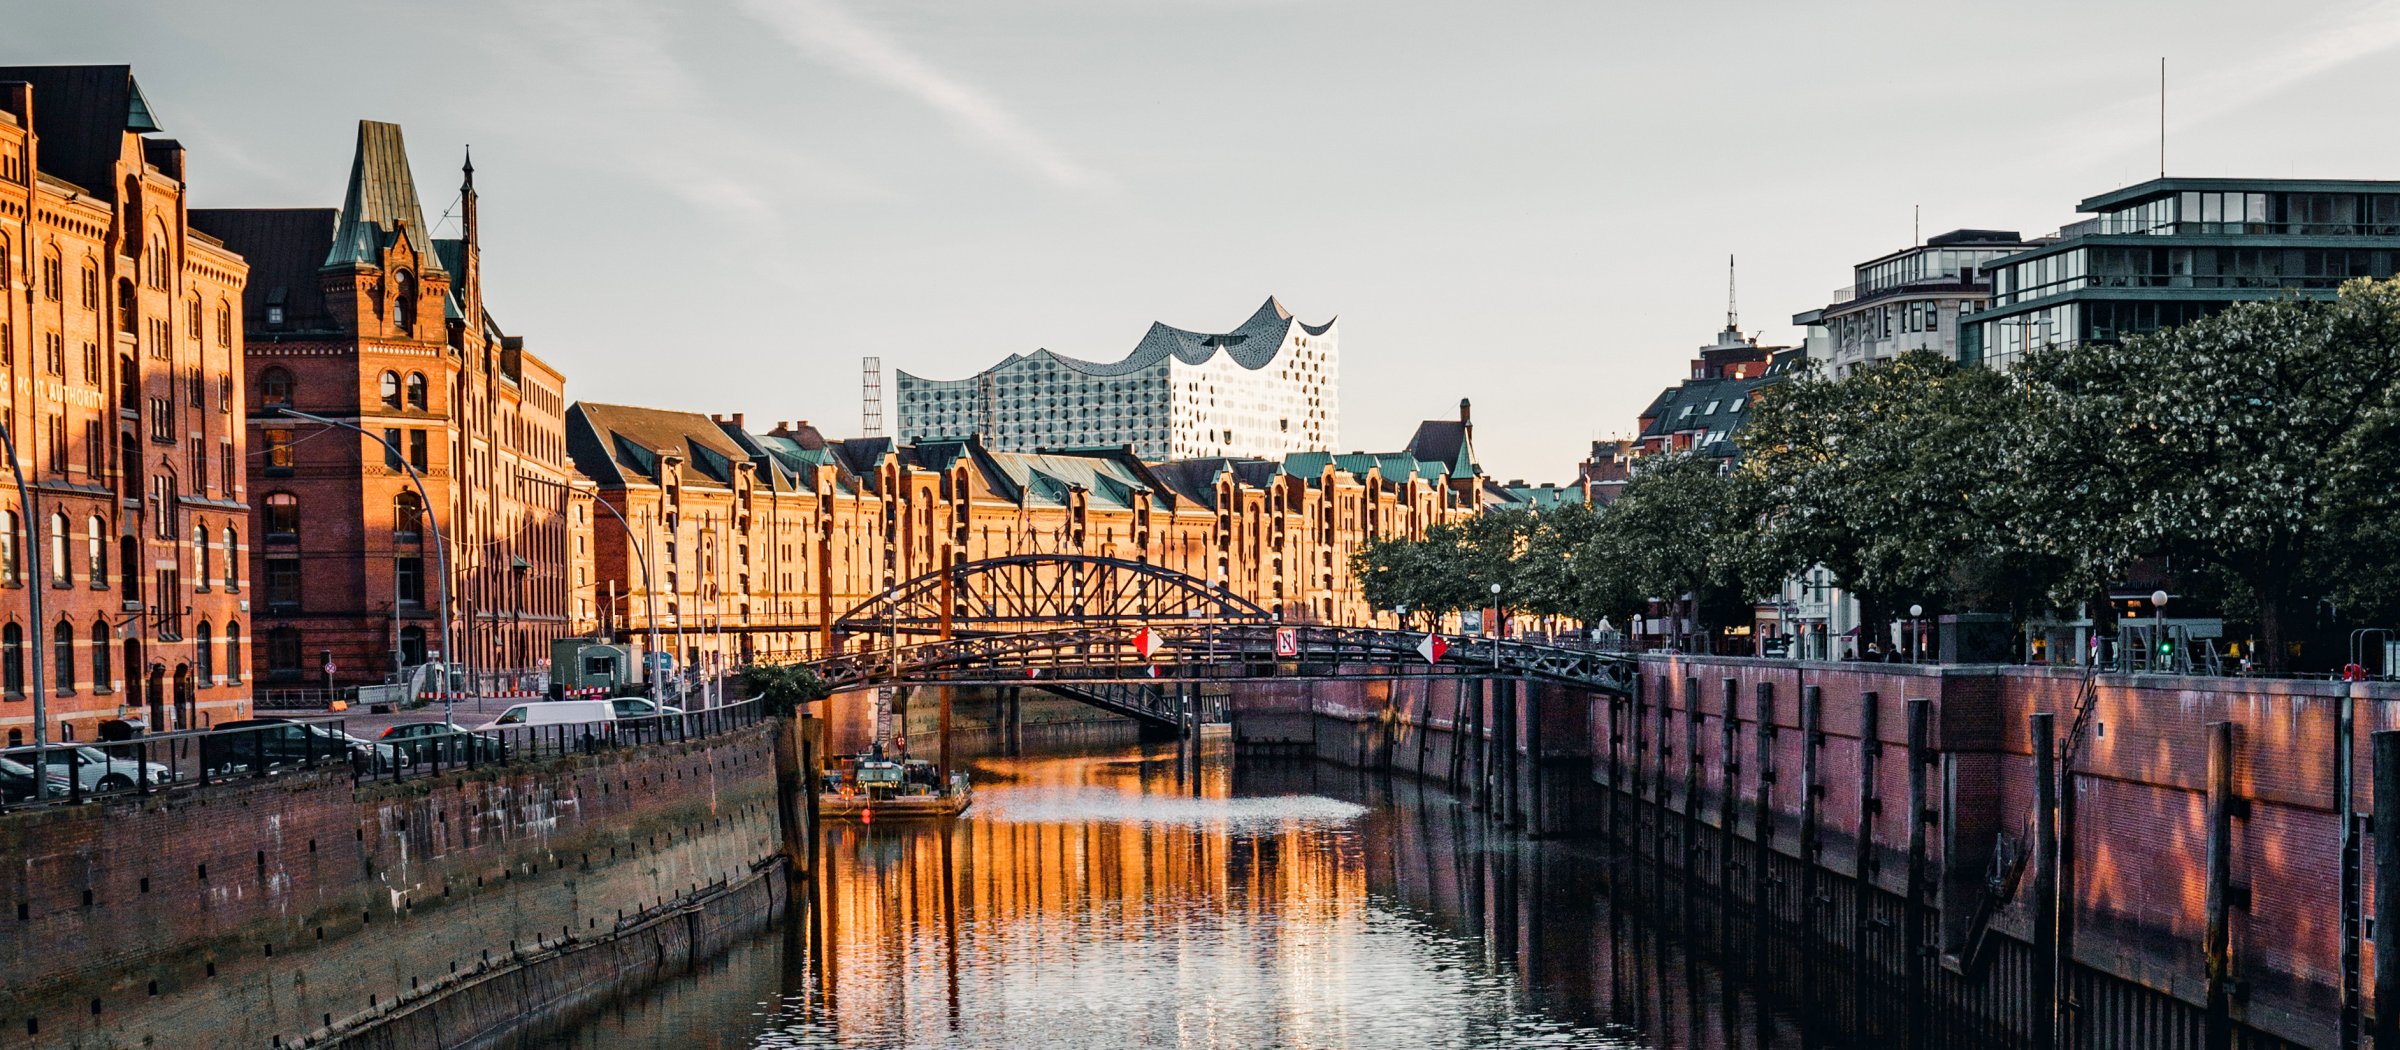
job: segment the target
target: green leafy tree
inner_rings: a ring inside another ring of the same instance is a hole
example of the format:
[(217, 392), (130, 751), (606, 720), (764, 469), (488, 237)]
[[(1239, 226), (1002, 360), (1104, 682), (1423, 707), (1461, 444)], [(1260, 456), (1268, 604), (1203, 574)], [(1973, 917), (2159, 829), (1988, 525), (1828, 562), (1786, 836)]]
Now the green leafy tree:
[(743, 668), (740, 678), (748, 695), (762, 701), (769, 712), (781, 716), (789, 715), (800, 705), (826, 699), (831, 693), (830, 686), (809, 667), (803, 664), (772, 664), (754, 663)]
[(2238, 304), (2210, 317), (2116, 345), (2083, 345), (2032, 355), (2019, 368), (2029, 396), (2014, 456), (2030, 508), (2016, 537), (2027, 545), (2119, 573), (2137, 557), (2160, 555), (2220, 575), (2258, 620), (2264, 666), (2281, 669), (2290, 627), (2316, 597), (2335, 588), (2319, 574), (2361, 554), (2353, 545), (2374, 535), (2371, 512), (2388, 487), (2393, 456), (2384, 426), (2400, 364), (2400, 282), (2359, 280), (2346, 284), (2333, 302), (2286, 300)]
[(1618, 498), (1596, 515), (1590, 538), (1575, 557), (1584, 619), (1638, 614), (1652, 599), (1683, 603), (1701, 635), (1742, 616), (1751, 589), (1741, 577), (1753, 522), (1736, 480), (1727, 475), (1713, 456), (1688, 453), (1652, 456), (1641, 463)]
[(1513, 607), (1539, 617), (1560, 617), (1596, 621), (1584, 604), (1587, 590), (1583, 577), (1588, 568), (1579, 559), (1599, 529), (1599, 513), (1587, 503), (1562, 503), (1535, 514), (1506, 586)]
[(1835, 379), (1804, 375), (1762, 392), (1753, 400), (1752, 417), (1738, 437), (1743, 453), (1737, 472), (1759, 527), (1743, 575), (1761, 586), (1821, 564), (1860, 600), (1866, 623), (1883, 622), (1911, 603), (1937, 608), (1985, 608), (2021, 617), (2048, 604), (2049, 585), (2063, 572), (2060, 558), (2016, 543), (2016, 522), (2025, 507), (2005, 448), (2023, 397), (2011, 377), (1919, 350), (1882, 367)]

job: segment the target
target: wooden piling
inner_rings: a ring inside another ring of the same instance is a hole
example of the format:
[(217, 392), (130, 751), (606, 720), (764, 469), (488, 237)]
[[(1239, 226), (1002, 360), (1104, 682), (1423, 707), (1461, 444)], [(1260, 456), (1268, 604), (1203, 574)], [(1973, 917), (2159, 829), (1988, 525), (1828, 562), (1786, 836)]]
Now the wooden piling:
[(2034, 777), (2034, 833), (2031, 845), (2034, 880), (2031, 899), (2034, 959), (2032, 969), (2030, 1015), (2034, 1050), (2052, 1050), (2056, 1047), (2055, 1028), (2057, 989), (2056, 921), (2057, 909), (2055, 739), (2051, 712), (2037, 712), (2029, 715)]
[[(1819, 757), (1823, 742), (1821, 688), (1813, 685), (1802, 687), (1799, 726), (1801, 744), (1799, 858), (1799, 935), (1803, 944), (1822, 938), (1831, 940), (1820, 927), (1822, 910), (1819, 870), (1822, 849), (1820, 800), (1821, 792)], [(1802, 999), (1813, 1004), (1817, 999), (1818, 968), (1804, 967), (1802, 975)], [(1804, 1029), (1810, 1017), (1803, 1015)]]
[(1755, 806), (1753, 813), (1752, 869), (1750, 875), (1753, 907), (1763, 929), (1774, 917), (1768, 898), (1768, 877), (1774, 828), (1772, 788), (1776, 777), (1773, 748), (1776, 733), (1772, 682), (1759, 682), (1756, 687), (1757, 724), (1754, 732), (1758, 770)]
[(1908, 1003), (1908, 1048), (1924, 1047), (1926, 1031), (1927, 966), (1932, 949), (1927, 942), (1927, 915), (1924, 900), (1928, 864), (1927, 847), (1928, 804), (1927, 769), (1933, 759), (1930, 747), (1931, 700), (1913, 697), (1907, 701), (1907, 742), (1909, 822), (1903, 922), (1905, 992)]
[(1718, 847), (1716, 889), (1721, 893), (1730, 894), (1736, 831), (1739, 761), (1736, 748), (1739, 721), (1737, 713), (1739, 681), (1728, 676), (1722, 680), (1723, 705), (1720, 728), (1720, 783), (1717, 802)]
[(2233, 747), (2233, 725), (2227, 721), (2209, 723), (2206, 810), (2206, 860), (2204, 958), (2205, 966), (2203, 1038), (2205, 1050), (2230, 1050), (2233, 1041), (2229, 999), (2231, 977), (2230, 910), (2232, 893), (2231, 878), (2231, 823), (2235, 802), (2232, 783)]
[(1539, 695), (1531, 679), (1519, 678), (1516, 689), (1524, 704), (1521, 716), (1524, 721), (1526, 780), (1526, 828), (1529, 835), (1539, 836), (1550, 832), (1544, 786), (1543, 741)]
[(2355, 713), (2357, 698), (2355, 689), (2343, 697), (2338, 708), (2334, 752), (2336, 810), (2340, 820), (2340, 951), (2338, 981), (2339, 1015), (2337, 1025), (2337, 1044), (2340, 1050), (2355, 1050), (2359, 1045), (2362, 1021), (2361, 984), (2363, 918), (2359, 831), (2355, 792)]
[(2400, 959), (2400, 730), (2382, 730), (2371, 735), (2373, 791), (2371, 828), (2375, 857), (2377, 893), (2372, 931), (2378, 964), (2375, 971), (2370, 1028), (2374, 1050), (2400, 1050), (2400, 965), (2393, 962)]
[(1685, 722), (1683, 808), (1683, 864), (1684, 886), (1696, 886), (1701, 851), (1700, 832), (1704, 824), (1698, 795), (1700, 766), (1701, 681), (1696, 675), (1685, 679), (1684, 706)]
[(1880, 798), (1876, 795), (1881, 745), (1879, 738), (1879, 695), (1872, 691), (1862, 692), (1859, 725), (1858, 785), (1852, 911), (1852, 983), (1855, 1006), (1854, 1022), (1863, 1030), (1871, 1014), (1869, 942), (1874, 933), (1873, 910), (1875, 895), (1876, 854), (1875, 821), (1880, 809)]

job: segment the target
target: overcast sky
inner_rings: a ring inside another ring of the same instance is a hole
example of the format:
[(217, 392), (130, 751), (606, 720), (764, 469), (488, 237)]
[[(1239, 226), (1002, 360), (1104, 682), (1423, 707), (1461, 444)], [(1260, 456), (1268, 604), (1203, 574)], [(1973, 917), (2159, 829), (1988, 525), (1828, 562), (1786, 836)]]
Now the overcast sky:
[(2168, 169), (2176, 175), (2400, 178), (2400, 145), (2383, 107), (2400, 42), (2400, 5), (2343, 3), (1420, 3), (1395, 0), (421, 0), (403, 5), (249, 1), (236, 5), (0, 0), (0, 63), (130, 63), (166, 130), (188, 146), (200, 206), (338, 206), (359, 117), (402, 123), (428, 209), (453, 201), (461, 148), (473, 144), (482, 203), (487, 298), (504, 327), (568, 374), (570, 397), (814, 421), (842, 436), (857, 432), (860, 357), (944, 379), (1036, 347), (1108, 361), (1127, 353), (1151, 320), (1213, 332), (1236, 324), (1272, 293), (1306, 320), (1342, 319), (1342, 446), (1382, 451), (1473, 397), (1483, 460), (1502, 476), (1565, 481), (1593, 438), (1617, 435), (1723, 323), (1726, 255), (1740, 256), (1742, 326), (1789, 342), (1793, 312), (1824, 305), (1855, 263), (1910, 244), (1913, 205), (1927, 234), (1967, 225), (2046, 233), (2075, 218), (2075, 201), (2156, 174), (2159, 57), (2169, 58)]

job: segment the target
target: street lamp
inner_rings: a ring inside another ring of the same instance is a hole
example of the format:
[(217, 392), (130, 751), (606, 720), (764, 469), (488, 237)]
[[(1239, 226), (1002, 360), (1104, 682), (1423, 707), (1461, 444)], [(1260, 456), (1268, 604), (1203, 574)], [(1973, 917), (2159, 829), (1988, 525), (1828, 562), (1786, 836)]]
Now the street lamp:
[(1921, 628), (1920, 619), (1923, 615), (1923, 608), (1921, 604), (1912, 604), (1909, 610), (1911, 621), (1910, 656), (1911, 662), (1921, 662)]
[(1504, 608), (1500, 602), (1502, 585), (1496, 582), (1488, 586), (1494, 602), (1492, 630), (1490, 632), (1493, 642), (1493, 665), (1496, 672), (1500, 667), (1500, 642), (1505, 622)]
[(451, 581), (447, 545), (442, 532), (436, 507), (423, 485), (421, 475), (393, 440), (373, 434), (354, 424), (304, 412), (285, 406), (274, 410), (285, 416), (352, 431), (375, 442), (389, 452), (392, 460), (400, 464), (416, 489), (425, 510), (425, 524), (432, 530), (438, 565), (438, 605), (444, 665), (442, 672), (442, 691), (445, 725), (453, 723), (454, 703), (449, 662), (458, 658), (452, 644), (450, 596)]
[[(43, 680), (43, 650), (49, 643), (44, 617), (43, 592), (50, 586), (43, 574), (41, 558), (42, 544), (36, 521), (36, 507), (22, 473), (13, 439), (13, 427), (0, 422), (0, 444), (5, 446), (8, 464), (20, 497), (20, 520), (24, 527), (29, 573), (24, 582), (30, 604), (31, 623), (25, 643), (31, 673), (30, 687), (33, 704), (33, 744), (36, 749), (35, 765), (40, 768), (44, 760), (40, 750), (47, 745), (47, 693)], [(161, 513), (172, 513), (163, 507)]]
[(2153, 655), (2165, 655), (2167, 642), (2163, 627), (2163, 610), (2171, 596), (2161, 587), (2153, 591), (2149, 597), (2154, 609), (2154, 635), (2153, 644), (2156, 648)]
[[(656, 591), (652, 583), (650, 567), (645, 546), (639, 541), (627, 520), (617, 508), (594, 493), (592, 502), (608, 512), (620, 525), (626, 536), (627, 546), (636, 558), (642, 574), (646, 612), (646, 630), (649, 641), (644, 680), (650, 699), (655, 703), (659, 702), (656, 668), (658, 647), (656, 605)], [(572, 489), (567, 484), (519, 470), (519, 480), (554, 486), (571, 495)], [(562, 494), (562, 507), (571, 506)]]

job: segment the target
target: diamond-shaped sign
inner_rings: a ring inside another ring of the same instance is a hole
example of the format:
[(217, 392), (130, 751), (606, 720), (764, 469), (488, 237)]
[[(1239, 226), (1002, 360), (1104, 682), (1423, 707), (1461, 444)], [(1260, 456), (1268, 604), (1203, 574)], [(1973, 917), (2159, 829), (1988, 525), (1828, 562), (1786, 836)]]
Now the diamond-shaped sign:
[(1159, 647), (1159, 638), (1146, 626), (1137, 631), (1133, 639), (1133, 645), (1139, 655), (1146, 660), (1152, 657)]
[(1437, 635), (1430, 633), (1424, 637), (1416, 648), (1420, 655), (1424, 657), (1429, 664), (1438, 664), (1449, 648), (1448, 644)]

